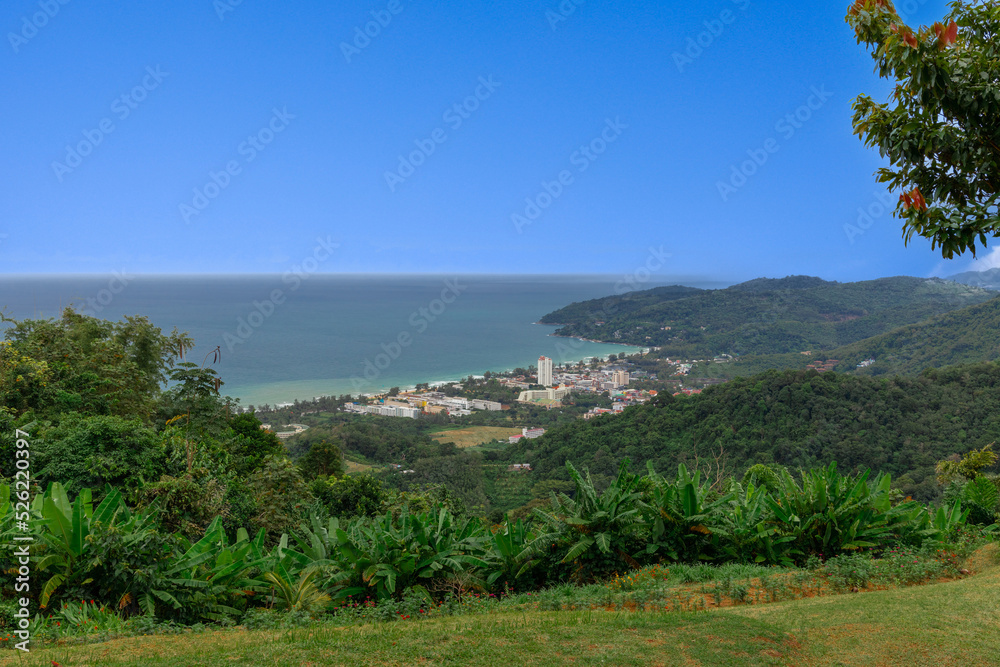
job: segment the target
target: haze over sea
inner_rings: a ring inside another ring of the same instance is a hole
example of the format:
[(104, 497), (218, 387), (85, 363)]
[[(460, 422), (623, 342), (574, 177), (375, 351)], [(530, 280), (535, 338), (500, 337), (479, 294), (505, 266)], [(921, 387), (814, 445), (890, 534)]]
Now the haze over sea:
[[(192, 335), (197, 346), (185, 359), (201, 364), (208, 352), (221, 345), (222, 361), (215, 367), (224, 381), (223, 393), (240, 399), (242, 405), (277, 404), (327, 395), (369, 393), (395, 386), (406, 387), (421, 382), (437, 382), (532, 365), (543, 354), (558, 364), (637, 348), (552, 337), (555, 327), (534, 324), (542, 315), (573, 302), (614, 294), (623, 276), (516, 275), (433, 276), (427, 275), (301, 275), (215, 276), (126, 276), (124, 280), (104, 276), (0, 277), (0, 304), (8, 318), (57, 317), (61, 308), (73, 303), (80, 312), (115, 321), (126, 315), (144, 315), (168, 333), (175, 327)], [(638, 285), (642, 290), (660, 284), (687, 284), (703, 287), (720, 287), (717, 283), (668, 278)], [(271, 302), (276, 289), (281, 296)]]

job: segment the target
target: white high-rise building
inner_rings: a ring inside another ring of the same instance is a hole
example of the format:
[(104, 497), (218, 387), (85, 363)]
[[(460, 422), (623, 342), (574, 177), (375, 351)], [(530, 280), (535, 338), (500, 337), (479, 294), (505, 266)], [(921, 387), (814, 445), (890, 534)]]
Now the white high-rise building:
[(547, 387), (553, 386), (553, 364), (552, 359), (543, 356), (538, 359), (538, 384)]
[(613, 373), (612, 381), (619, 386), (628, 386), (630, 379), (630, 375), (628, 371), (624, 371), (620, 370)]

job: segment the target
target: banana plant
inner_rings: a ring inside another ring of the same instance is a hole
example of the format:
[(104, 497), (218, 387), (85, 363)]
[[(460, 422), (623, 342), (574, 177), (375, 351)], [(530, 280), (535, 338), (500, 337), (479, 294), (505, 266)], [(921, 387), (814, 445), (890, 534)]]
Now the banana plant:
[(331, 596), (319, 589), (315, 580), (320, 571), (313, 569), (301, 573), (297, 579), (287, 579), (283, 576), (275, 572), (268, 572), (264, 574), (264, 579), (273, 585), (275, 596), (279, 602), (279, 608), (291, 611), (304, 611), (309, 612), (318, 610), (331, 603)]
[(522, 561), (519, 557), (529, 543), (534, 537), (527, 527), (523, 520), (512, 521), (509, 514), (501, 529), (491, 536), (487, 559), (489, 563), (488, 568), (490, 572), (486, 579), (487, 585), (493, 587), (501, 578), (506, 584), (516, 585), (517, 581), (533, 568), (539, 562), (537, 558), (528, 558)]
[(718, 527), (716, 533), (724, 536), (723, 551), (731, 557), (744, 562), (752, 561), (758, 563), (779, 564), (789, 566), (794, 565), (794, 557), (802, 553), (793, 546), (797, 536), (785, 534), (775, 520), (767, 502), (768, 490), (765, 486), (756, 487), (752, 482), (744, 486), (733, 483), (728, 503), (717, 512)]
[(153, 587), (139, 596), (140, 604), (148, 615), (156, 615), (156, 598), (176, 610), (184, 609), (200, 618), (221, 621), (241, 614), (249, 597), (270, 592), (266, 582), (257, 577), (272, 563), (272, 556), (264, 551), (265, 530), (261, 529), (252, 541), (245, 529), (239, 529), (236, 540), (230, 545), (222, 525), (221, 517), (217, 517), (208, 526), (203, 537), (194, 544), (185, 544), (186, 550), (177, 556), (157, 587)]
[(559, 563), (574, 565), (574, 579), (582, 580), (609, 574), (614, 571), (640, 566), (629, 553), (637, 543), (642, 523), (641, 512), (644, 506), (639, 488), (639, 477), (628, 473), (628, 459), (621, 462), (617, 477), (603, 493), (598, 496), (589, 472), (583, 477), (569, 461), (565, 464), (575, 487), (575, 499), (563, 494), (551, 496), (552, 511), (536, 508), (535, 516), (541, 523), (541, 530), (517, 557), (522, 563), (555, 553)]
[(659, 475), (648, 465), (651, 487), (646, 521), (650, 531), (649, 543), (644, 551), (648, 555), (658, 555), (673, 560), (693, 561), (711, 559), (713, 546), (726, 533), (719, 521), (719, 512), (732, 500), (733, 492), (718, 494), (712, 490), (711, 482), (701, 480), (700, 470), (691, 474), (684, 464), (679, 464), (676, 481), (668, 481)]
[(797, 535), (796, 544), (805, 552), (830, 556), (842, 551), (876, 546), (891, 537), (908, 507), (891, 508), (890, 475), (879, 474), (869, 486), (869, 470), (855, 478), (838, 474), (835, 462), (826, 467), (814, 469), (804, 473), (801, 487), (786, 470), (781, 476), (781, 487), (766, 500), (783, 535)]
[(409, 589), (431, 600), (426, 584), (436, 579), (446, 578), (465, 572), (488, 567), (485, 559), (485, 530), (478, 520), (465, 519), (457, 522), (449, 511), (441, 505), (420, 515), (411, 514), (406, 506), (395, 519), (391, 512), (376, 521), (355, 520), (345, 530), (338, 527), (335, 531), (337, 542), (334, 562), (338, 572), (330, 581), (339, 586), (334, 597), (339, 599), (349, 594), (372, 592), (377, 599), (402, 596), (403, 591)]
[(935, 512), (924, 511), (925, 520), (923, 534), (927, 537), (941, 542), (958, 527), (965, 524), (969, 513), (969, 509), (963, 510), (960, 501), (956, 501), (952, 506), (939, 506)]
[(120, 492), (110, 488), (104, 499), (95, 511), (92, 504), (92, 493), (90, 489), (82, 489), (72, 504), (64, 487), (57, 482), (51, 484), (40, 498), (40, 515), (43, 528), (41, 535), (44, 551), (36, 566), (40, 572), (53, 572), (42, 587), (39, 599), (39, 606), (45, 608), (53, 594), (64, 584), (86, 585), (92, 581), (86, 568), (82, 566), (90, 544), (86, 538), (91, 534), (92, 524), (100, 523), (109, 526), (131, 522), (135, 518), (124, 503)]

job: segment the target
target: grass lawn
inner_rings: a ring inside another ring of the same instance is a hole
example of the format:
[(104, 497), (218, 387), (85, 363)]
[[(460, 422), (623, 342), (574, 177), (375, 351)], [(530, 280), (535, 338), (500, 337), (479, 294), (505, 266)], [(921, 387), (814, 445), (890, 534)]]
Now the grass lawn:
[(476, 446), (496, 439), (506, 440), (511, 436), (521, 434), (521, 429), (517, 428), (475, 426), (460, 429), (444, 430), (432, 434), (431, 438), (439, 442), (454, 442), (457, 447), (462, 449)]
[(351, 473), (363, 473), (372, 470), (375, 466), (354, 461), (349, 460), (345, 458), (343, 462), (346, 472)]
[(84, 646), (37, 648), (28, 656), (4, 650), (1, 665), (234, 665), (534, 665), (815, 665), (1000, 666), (1000, 568), (995, 544), (970, 566), (977, 574), (964, 580), (885, 591), (806, 599), (701, 612), (516, 611), (339, 628), (326, 625), (300, 630), (278, 631), (221, 630), (175, 636), (137, 637)]

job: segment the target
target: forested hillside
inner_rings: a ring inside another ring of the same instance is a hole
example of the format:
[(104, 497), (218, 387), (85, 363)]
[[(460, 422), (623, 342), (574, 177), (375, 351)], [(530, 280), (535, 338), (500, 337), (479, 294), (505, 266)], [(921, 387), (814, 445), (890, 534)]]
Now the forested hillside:
[(722, 465), (731, 473), (740, 473), (755, 463), (776, 463), (794, 468), (806, 468), (836, 461), (843, 470), (871, 469), (892, 473), (903, 492), (925, 500), (938, 494), (934, 476), (934, 462), (1000, 439), (1000, 366), (994, 363), (981, 364), (929, 371), (916, 378), (878, 378), (811, 371), (773, 371), (706, 389), (701, 395), (663, 400), (660, 404), (631, 407), (619, 416), (607, 416), (554, 429), (538, 440), (520, 443), (509, 450), (510, 459), (530, 461), (541, 478), (563, 479), (565, 461), (589, 468), (595, 475), (613, 476), (619, 461), (629, 457), (638, 471), (650, 460), (656, 469), (669, 470), (682, 462), (692, 465), (699, 459), (702, 467)]
[(799, 276), (776, 280), (761, 279), (719, 290), (701, 290), (685, 294), (680, 288), (661, 288), (575, 304), (544, 316), (541, 323), (564, 324), (557, 334), (660, 348), (658, 356), (678, 358), (710, 358), (720, 354), (747, 355), (779, 354), (833, 349), (996, 297), (992, 291), (942, 280), (899, 277), (844, 284)]
[(986, 302), (939, 316), (918, 324), (905, 326), (887, 333), (848, 345), (833, 351), (831, 357), (842, 361), (837, 370), (848, 370), (867, 359), (874, 359), (874, 363), (856, 372), (874, 375), (915, 375), (926, 369), (1000, 359), (1000, 297)]
[(1000, 297), (989, 301), (957, 310), (825, 352), (818, 352), (807, 356), (799, 354), (749, 355), (725, 364), (700, 364), (693, 369), (691, 375), (695, 377), (730, 378), (753, 375), (770, 369), (785, 370), (805, 369), (808, 364), (818, 361), (837, 360), (834, 370), (866, 375), (918, 375), (926, 369), (997, 360), (1000, 356)]

